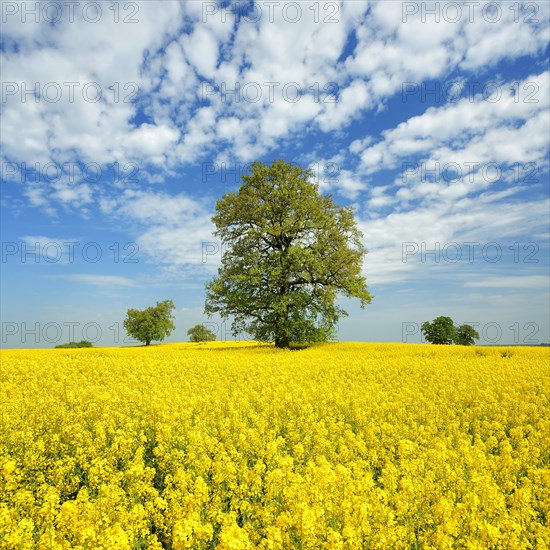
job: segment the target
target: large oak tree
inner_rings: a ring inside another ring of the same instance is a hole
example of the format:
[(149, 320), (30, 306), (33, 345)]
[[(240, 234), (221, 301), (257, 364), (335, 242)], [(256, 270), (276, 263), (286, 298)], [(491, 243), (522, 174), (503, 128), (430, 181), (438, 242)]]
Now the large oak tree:
[(205, 311), (209, 316), (218, 312), (223, 319), (233, 318), (233, 332), (246, 331), (259, 341), (274, 341), (277, 348), (287, 348), (294, 342), (324, 341), (333, 335), (338, 319), (347, 313), (336, 304), (337, 295), (359, 298), (362, 307), (371, 302), (365, 279), (361, 274), (362, 262), (366, 251), (361, 241), (362, 234), (357, 228), (351, 207), (340, 207), (333, 202), (331, 195), (320, 194), (318, 186), (312, 182), (313, 172), (279, 159), (269, 166), (257, 161), (253, 163), (249, 175), (242, 175), (243, 183), (238, 191), (223, 195), (216, 205), (216, 214), (212, 219), (216, 226), (215, 235), (222, 240), (224, 253), (217, 277), (207, 284)]

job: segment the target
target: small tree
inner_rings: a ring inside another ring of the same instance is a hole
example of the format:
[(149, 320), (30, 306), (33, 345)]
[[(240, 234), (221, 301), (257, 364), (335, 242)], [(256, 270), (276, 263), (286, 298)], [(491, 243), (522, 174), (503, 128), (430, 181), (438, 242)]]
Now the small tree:
[(479, 334), (471, 325), (465, 324), (457, 327), (456, 332), (456, 336), (455, 343), (459, 345), (463, 345), (467, 346), (475, 344), (475, 339), (479, 339)]
[(198, 324), (187, 331), (187, 334), (190, 338), (190, 342), (201, 342), (212, 341), (216, 340), (216, 334), (207, 328), (202, 324)]
[(144, 342), (147, 347), (154, 340), (163, 341), (166, 336), (170, 335), (175, 328), (173, 321), (174, 317), (172, 313), (175, 308), (175, 306), (172, 300), (166, 300), (161, 302), (157, 302), (156, 306), (150, 307), (143, 310), (133, 309), (128, 309), (126, 318), (123, 325), (128, 334), (139, 341)]
[(427, 341), (433, 344), (452, 344), (456, 339), (456, 330), (453, 321), (450, 317), (441, 316), (430, 322), (424, 322), (421, 327), (421, 330), (426, 340)]

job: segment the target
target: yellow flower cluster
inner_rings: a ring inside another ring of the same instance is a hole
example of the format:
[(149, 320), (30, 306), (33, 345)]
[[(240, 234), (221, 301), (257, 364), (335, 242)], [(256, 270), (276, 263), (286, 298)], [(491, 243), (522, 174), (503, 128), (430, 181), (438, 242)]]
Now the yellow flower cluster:
[(205, 344), (169, 344), (149, 347), (1, 351), (2, 375), (0, 397), (0, 549), (253, 549), (275, 550), (302, 549), (550, 549), (550, 453), (549, 350), (538, 348), (491, 348), (397, 344), (331, 343), (296, 351), (279, 351), (268, 345), (222, 342)]

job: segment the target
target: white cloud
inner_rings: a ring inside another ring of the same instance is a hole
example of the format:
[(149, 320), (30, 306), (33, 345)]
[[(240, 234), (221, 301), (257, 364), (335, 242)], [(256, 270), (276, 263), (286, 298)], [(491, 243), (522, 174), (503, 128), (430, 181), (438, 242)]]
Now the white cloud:
[(80, 283), (104, 288), (127, 287), (132, 287), (137, 286), (135, 282), (125, 277), (112, 275), (79, 274), (69, 274), (61, 276), (62, 278)]
[(52, 184), (52, 186), (55, 190), (54, 195), (62, 204), (75, 204), (80, 207), (89, 204), (93, 202), (93, 192), (91, 186), (87, 184), (72, 184), (62, 181)]
[[(513, 9), (503, 4), (501, 15), (497, 22), (492, 22), (487, 3), (467, 3), (405, 2), (371, 2), (369, 15), (356, 32), (359, 42), (355, 52), (345, 63), (351, 75), (363, 77), (368, 80), (373, 94), (376, 98), (387, 97), (398, 91), (405, 82), (421, 83), (424, 79), (442, 79), (454, 69), (474, 70), (484, 66), (490, 66), (505, 58), (513, 59), (523, 55), (534, 54), (546, 48), (548, 29), (548, 4), (540, 2), (532, 3), (538, 11), (537, 17), (527, 18), (523, 12), (515, 22)], [(453, 6), (459, 6), (458, 18), (453, 11)], [(529, 22), (538, 18), (539, 24)]]
[[(139, 2), (138, 23), (115, 23), (113, 15), (105, 6), (100, 21), (95, 24), (82, 18), (82, 10), (75, 9), (75, 20), (71, 22), (67, 13), (62, 13), (62, 18), (53, 31), (51, 26), (28, 19), (26, 23), (17, 22), (17, 16), (9, 17), (2, 31), (8, 35), (23, 38), (16, 49), (6, 51), (3, 61), (3, 80), (15, 86), (16, 93), (6, 98), (3, 111), (3, 148), (7, 157), (14, 161), (74, 160), (76, 154), (80, 159), (102, 163), (137, 158), (147, 161), (146, 151), (122, 146), (135, 129), (130, 121), (135, 113), (136, 103), (131, 102), (135, 91), (145, 92), (148, 84), (147, 79), (142, 77), (141, 68), (144, 54), (161, 46), (166, 33), (175, 32), (179, 25), (180, 4), (173, 2), (167, 4), (163, 10), (157, 10), (154, 3)], [(36, 102), (33, 95), (24, 93), (36, 89), (41, 96)]]
[(422, 245), (427, 250), (441, 250), (449, 243), (459, 243), (463, 249), (463, 258), (467, 264), (470, 251), (463, 243), (481, 243), (476, 252), (473, 248), (475, 266), (491, 265), (484, 261), (480, 251), (486, 243), (496, 242), (505, 249), (504, 241), (518, 235), (518, 227), (522, 234), (528, 235), (547, 224), (550, 201), (526, 201), (519, 203), (503, 200), (506, 196), (494, 193), (474, 198), (464, 198), (458, 201), (438, 202), (406, 211), (394, 211), (387, 216), (365, 219), (360, 211), (357, 215), (359, 226), (364, 236), (364, 243), (369, 251), (365, 265), (365, 272), (372, 283), (385, 284), (406, 279), (423, 279), (430, 269), (443, 269), (458, 265), (447, 262), (441, 253), (437, 262), (436, 255), (422, 255)]
[[(506, 185), (508, 194), (521, 193), (527, 186), (537, 185), (546, 165), (550, 125), (547, 114), (550, 93), (548, 72), (530, 77), (519, 83), (519, 88), (537, 92), (530, 102), (510, 92), (513, 83), (502, 84), (502, 98), (495, 102), (485, 101), (482, 97), (468, 98), (437, 108), (432, 106), (424, 114), (414, 117), (383, 133), (381, 140), (376, 143), (369, 142), (361, 154), (360, 174), (371, 175), (383, 169), (401, 169), (393, 183), (399, 188), (394, 195), (401, 207), (408, 209), (411, 201), (419, 200), (426, 204), (441, 201), (446, 203), (479, 193), (498, 185)], [(383, 201), (373, 200), (369, 206), (376, 208), (392, 204), (387, 193)], [(351, 147), (357, 153), (363, 142), (356, 140)]]
[(201, 26), (196, 26), (194, 32), (190, 35), (183, 38), (182, 43), (186, 57), (200, 75), (207, 78), (211, 78), (215, 76), (216, 72), (219, 45), (214, 35), (207, 29)]
[(325, 104), (324, 112), (317, 117), (317, 121), (321, 129), (326, 132), (339, 128), (348, 123), (354, 116), (358, 116), (363, 111), (372, 106), (372, 98), (369, 94), (369, 88), (362, 80), (353, 80), (351, 84), (340, 91), (338, 101)]
[(124, 147), (128, 152), (128, 158), (132, 158), (136, 156), (143, 156), (151, 159), (151, 161), (157, 164), (165, 160), (165, 155), (178, 140), (179, 134), (177, 129), (163, 125), (159, 126), (148, 124), (143, 124), (131, 132), (126, 138), (124, 143)]
[(139, 224), (137, 241), (140, 251), (144, 252), (155, 262), (163, 266), (170, 266), (185, 268), (192, 265), (209, 270), (213, 268), (212, 260), (207, 264), (204, 258), (206, 243), (215, 243), (213, 236), (214, 225), (211, 221), (211, 214), (206, 206), (183, 194), (172, 196), (164, 193), (126, 190), (116, 201), (102, 203), (104, 212), (118, 219), (124, 219), (134, 224)]
[(542, 275), (531, 275), (529, 276), (507, 276), (490, 278), (479, 281), (470, 281), (465, 283), (465, 286), (469, 287), (496, 288), (515, 288), (522, 289), (541, 288), (550, 289), (550, 277)]
[[(279, 145), (279, 140), (295, 136), (312, 126), (326, 133), (345, 128), (364, 111), (381, 109), (388, 98), (400, 91), (404, 82), (420, 83), (427, 78), (443, 79), (457, 68), (472, 70), (524, 55), (533, 55), (545, 47), (549, 8), (543, 3), (536, 3), (538, 24), (532, 24), (525, 13), (520, 22), (514, 21), (514, 10), (504, 9), (498, 24), (487, 22), (478, 7), (469, 23), (465, 6), (459, 22), (433, 21), (433, 16), (417, 13), (404, 17), (406, 5), (399, 2), (361, 2), (342, 2), (283, 2), (276, 5), (257, 4), (263, 14), (257, 23), (241, 19), (239, 25), (230, 11), (213, 6), (198, 2), (170, 2), (160, 11), (155, 2), (138, 2), (137, 23), (114, 22), (112, 10), (105, 9), (98, 25), (86, 22), (77, 8), (75, 22), (60, 21), (53, 33), (47, 25), (19, 24), (11, 17), (4, 27), (4, 34), (20, 41), (19, 50), (7, 48), (3, 65), (4, 79), (19, 85), (58, 83), (64, 91), (60, 102), (35, 101), (29, 96), (24, 104), (19, 96), (8, 98), (3, 114), (4, 148), (10, 160), (80, 160), (103, 163), (137, 160), (142, 164), (175, 166), (200, 161), (209, 151), (222, 145), (241, 161), (263, 155)], [(219, 88), (235, 89), (236, 85), (258, 85), (264, 91), (259, 102), (221, 98)], [(425, 138), (401, 139), (399, 145), (411, 154), (418, 147), (431, 148), (428, 126)], [(100, 102), (86, 101), (82, 96), (83, 85), (96, 82), (103, 93)], [(284, 97), (283, 87), (295, 82), (305, 95), (295, 104)], [(385, 162), (388, 151), (372, 148), (363, 156), (366, 163)], [(358, 41), (354, 51), (343, 61), (342, 55), (353, 30)], [(210, 82), (219, 90), (204, 102), (202, 85)], [(487, 125), (487, 118), (474, 109), (471, 127), (479, 120), (479, 129)], [(75, 101), (68, 100), (67, 82), (77, 82)], [(332, 104), (322, 92), (335, 90), (338, 86), (338, 101)], [(136, 124), (134, 117), (142, 109), (152, 119)], [(468, 109), (449, 110), (448, 117), (468, 115)], [(270, 98), (267, 83), (274, 83), (275, 97)], [(299, 22), (291, 22), (297, 8), (300, 13)], [(129, 101), (136, 89), (135, 102)], [(237, 119), (243, 127), (235, 128)]]

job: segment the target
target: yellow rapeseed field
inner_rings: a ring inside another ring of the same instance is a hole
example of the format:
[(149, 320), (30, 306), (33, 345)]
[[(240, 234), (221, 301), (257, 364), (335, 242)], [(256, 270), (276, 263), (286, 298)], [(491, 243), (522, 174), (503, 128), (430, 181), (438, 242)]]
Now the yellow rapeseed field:
[(265, 344), (220, 342), (207, 344), (169, 344), (149, 347), (2, 351), (0, 449), (0, 547), (12, 549), (252, 549), (550, 549), (550, 456), (549, 349), (492, 348), (398, 344), (331, 343), (297, 351), (282, 351)]

